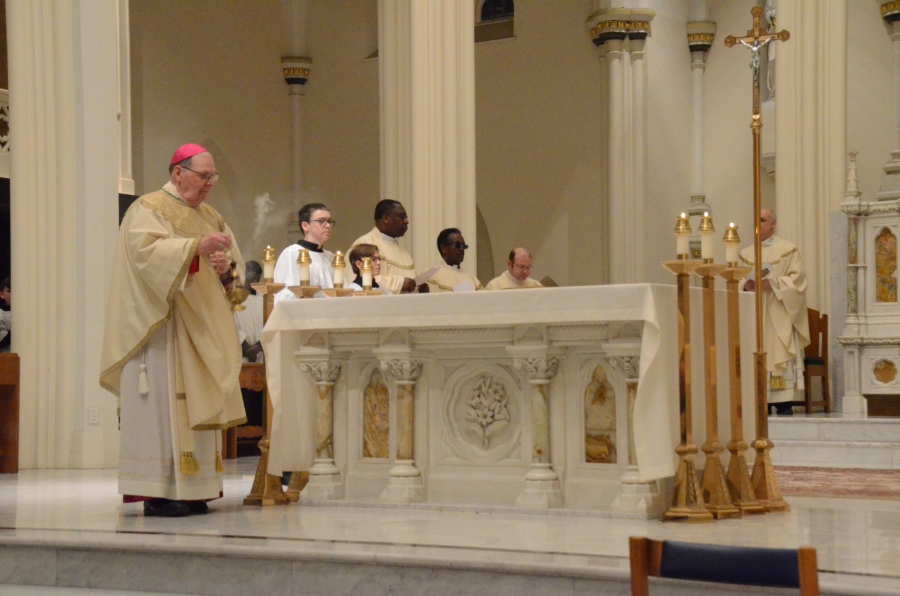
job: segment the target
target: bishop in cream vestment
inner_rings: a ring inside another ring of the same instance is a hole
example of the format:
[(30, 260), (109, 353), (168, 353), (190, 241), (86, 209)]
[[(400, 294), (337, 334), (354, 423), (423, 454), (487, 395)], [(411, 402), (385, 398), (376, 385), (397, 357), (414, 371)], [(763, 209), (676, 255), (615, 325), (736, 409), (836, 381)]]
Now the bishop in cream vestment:
[[(796, 400), (795, 391), (803, 391), (803, 350), (810, 342), (806, 297), (806, 276), (797, 245), (773, 235), (762, 242), (762, 263), (771, 265), (771, 272), (766, 278), (771, 286), (771, 291), (763, 291), (763, 336), (769, 376), (769, 403), (789, 402)], [(740, 253), (741, 262), (748, 266), (755, 266), (754, 250), (751, 245)]]
[[(164, 499), (187, 501), (214, 500), (222, 495), (221, 430), (244, 423), (246, 419), (238, 383), (242, 357), (235, 322), (222, 279), (227, 273), (226, 257), (237, 264), (239, 275), (243, 276), (243, 261), (231, 231), (216, 211), (203, 203), (205, 193), (193, 205), (185, 201), (171, 181), (163, 189), (140, 197), (127, 211), (119, 232), (112, 274), (102, 358), (101, 385), (121, 398), (119, 492), (129, 500)], [(202, 255), (201, 245), (210, 238), (218, 242), (222, 252)], [(207, 174), (203, 184), (211, 186), (216, 181)]]

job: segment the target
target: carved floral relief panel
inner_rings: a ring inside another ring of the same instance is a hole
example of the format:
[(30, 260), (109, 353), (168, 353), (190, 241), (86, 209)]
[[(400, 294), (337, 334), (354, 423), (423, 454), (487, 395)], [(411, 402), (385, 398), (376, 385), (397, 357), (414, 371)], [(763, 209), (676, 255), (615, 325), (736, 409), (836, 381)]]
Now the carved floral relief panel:
[(364, 388), (363, 403), (363, 458), (389, 458), (390, 422), (390, 393), (382, 372), (376, 367), (372, 372), (368, 385)]
[(603, 366), (598, 364), (593, 371), (592, 377), (584, 391), (585, 425), (585, 457), (587, 463), (617, 463), (616, 440), (616, 403), (614, 389), (607, 379), (607, 373)]
[(876, 298), (876, 302), (889, 303), (897, 303), (897, 238), (888, 228), (884, 228), (875, 239)]
[(476, 366), (462, 366), (450, 376), (444, 388), (444, 435), (449, 451), (446, 455), (470, 462), (492, 462), (523, 457), (519, 452), (521, 430), (521, 410), (519, 395), (520, 390), (510, 372), (500, 366)]

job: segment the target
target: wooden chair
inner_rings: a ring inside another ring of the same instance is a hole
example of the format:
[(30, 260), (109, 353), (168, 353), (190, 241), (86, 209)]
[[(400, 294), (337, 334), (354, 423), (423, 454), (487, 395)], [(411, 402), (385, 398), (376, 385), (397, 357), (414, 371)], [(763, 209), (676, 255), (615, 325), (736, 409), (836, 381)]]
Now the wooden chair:
[[(810, 334), (810, 344), (805, 348), (804, 361), (804, 373), (805, 393), (803, 402), (794, 402), (799, 405), (803, 405), (807, 414), (812, 412), (813, 407), (823, 407), (826, 413), (831, 413), (831, 407), (829, 386), (828, 347), (828, 316), (812, 309), (808, 309), (808, 318)], [(811, 381), (813, 377), (821, 377), (822, 393), (822, 399), (818, 401), (813, 400)]]
[(736, 547), (669, 541), (657, 541), (642, 537), (629, 537), (632, 596), (649, 596), (649, 576), (683, 580), (768, 587), (799, 588), (800, 596), (819, 596), (816, 550), (812, 548), (786, 549)]
[(239, 384), (242, 389), (250, 389), (257, 392), (262, 392), (263, 408), (263, 426), (258, 426), (246, 424), (223, 431), (223, 446), (222, 455), (223, 459), (233, 459), (237, 457), (237, 451), (238, 443), (254, 443), (266, 435), (268, 423), (265, 402), (266, 378), (265, 373), (265, 364), (245, 363), (242, 367), (239, 378)]

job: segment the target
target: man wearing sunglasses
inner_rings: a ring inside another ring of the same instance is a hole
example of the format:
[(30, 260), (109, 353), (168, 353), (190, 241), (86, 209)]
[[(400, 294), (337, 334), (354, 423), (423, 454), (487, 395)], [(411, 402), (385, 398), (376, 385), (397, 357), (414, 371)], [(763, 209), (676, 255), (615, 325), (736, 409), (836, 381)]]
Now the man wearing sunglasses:
[(460, 231), (455, 228), (448, 228), (440, 232), (437, 239), (437, 247), (444, 261), (437, 272), (427, 282), (431, 292), (472, 291), (484, 289), (476, 277), (460, 269), (465, 256), (465, 251), (468, 247)]
[[(306, 249), (311, 259), (310, 270), (310, 285), (322, 288), (333, 288), (333, 253), (323, 248), (325, 244), (330, 238), (336, 223), (326, 205), (319, 203), (309, 203), (300, 209), (298, 215), (303, 237), (296, 243), (285, 248), (276, 262), (274, 273), (274, 283), (283, 283), (287, 286), (296, 286), (300, 284), (300, 269), (297, 260), (301, 249)], [(297, 297), (287, 287), (275, 295), (274, 300), (293, 299)]]
[(142, 502), (145, 516), (177, 517), (207, 511), (206, 502), (220, 497), (223, 489), (223, 469), (220, 455), (222, 430), (247, 421), (238, 382), (241, 365), (241, 350), (227, 290), (243, 276), (244, 264), (233, 234), (219, 213), (204, 203), (218, 178), (213, 157), (200, 145), (188, 144), (176, 150), (169, 165), (170, 180), (162, 189), (140, 197), (128, 208), (120, 228), (111, 279), (100, 378), (100, 385), (120, 397), (120, 448), (119, 489), (125, 503)]

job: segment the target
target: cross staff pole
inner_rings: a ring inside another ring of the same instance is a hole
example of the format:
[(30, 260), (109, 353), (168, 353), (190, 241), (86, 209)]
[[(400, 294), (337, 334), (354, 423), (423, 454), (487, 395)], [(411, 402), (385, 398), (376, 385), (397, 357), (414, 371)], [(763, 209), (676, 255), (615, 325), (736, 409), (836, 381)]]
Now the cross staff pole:
[(724, 42), (728, 48), (740, 43), (751, 51), (750, 65), (753, 72), (753, 112), (751, 126), (753, 138), (754, 208), (755, 222), (754, 253), (756, 324), (755, 382), (757, 438), (753, 445), (757, 453), (752, 476), (754, 491), (759, 502), (769, 510), (790, 510), (789, 506), (782, 497), (770, 458), (769, 452), (774, 445), (768, 437), (768, 412), (766, 378), (766, 356), (763, 340), (760, 219), (761, 215), (761, 165), (761, 143), (760, 136), (762, 125), (760, 114), (760, 50), (773, 41), (788, 41), (790, 34), (785, 30), (769, 34), (760, 28), (761, 7), (755, 5), (751, 10), (753, 26), (744, 37), (727, 36)]

